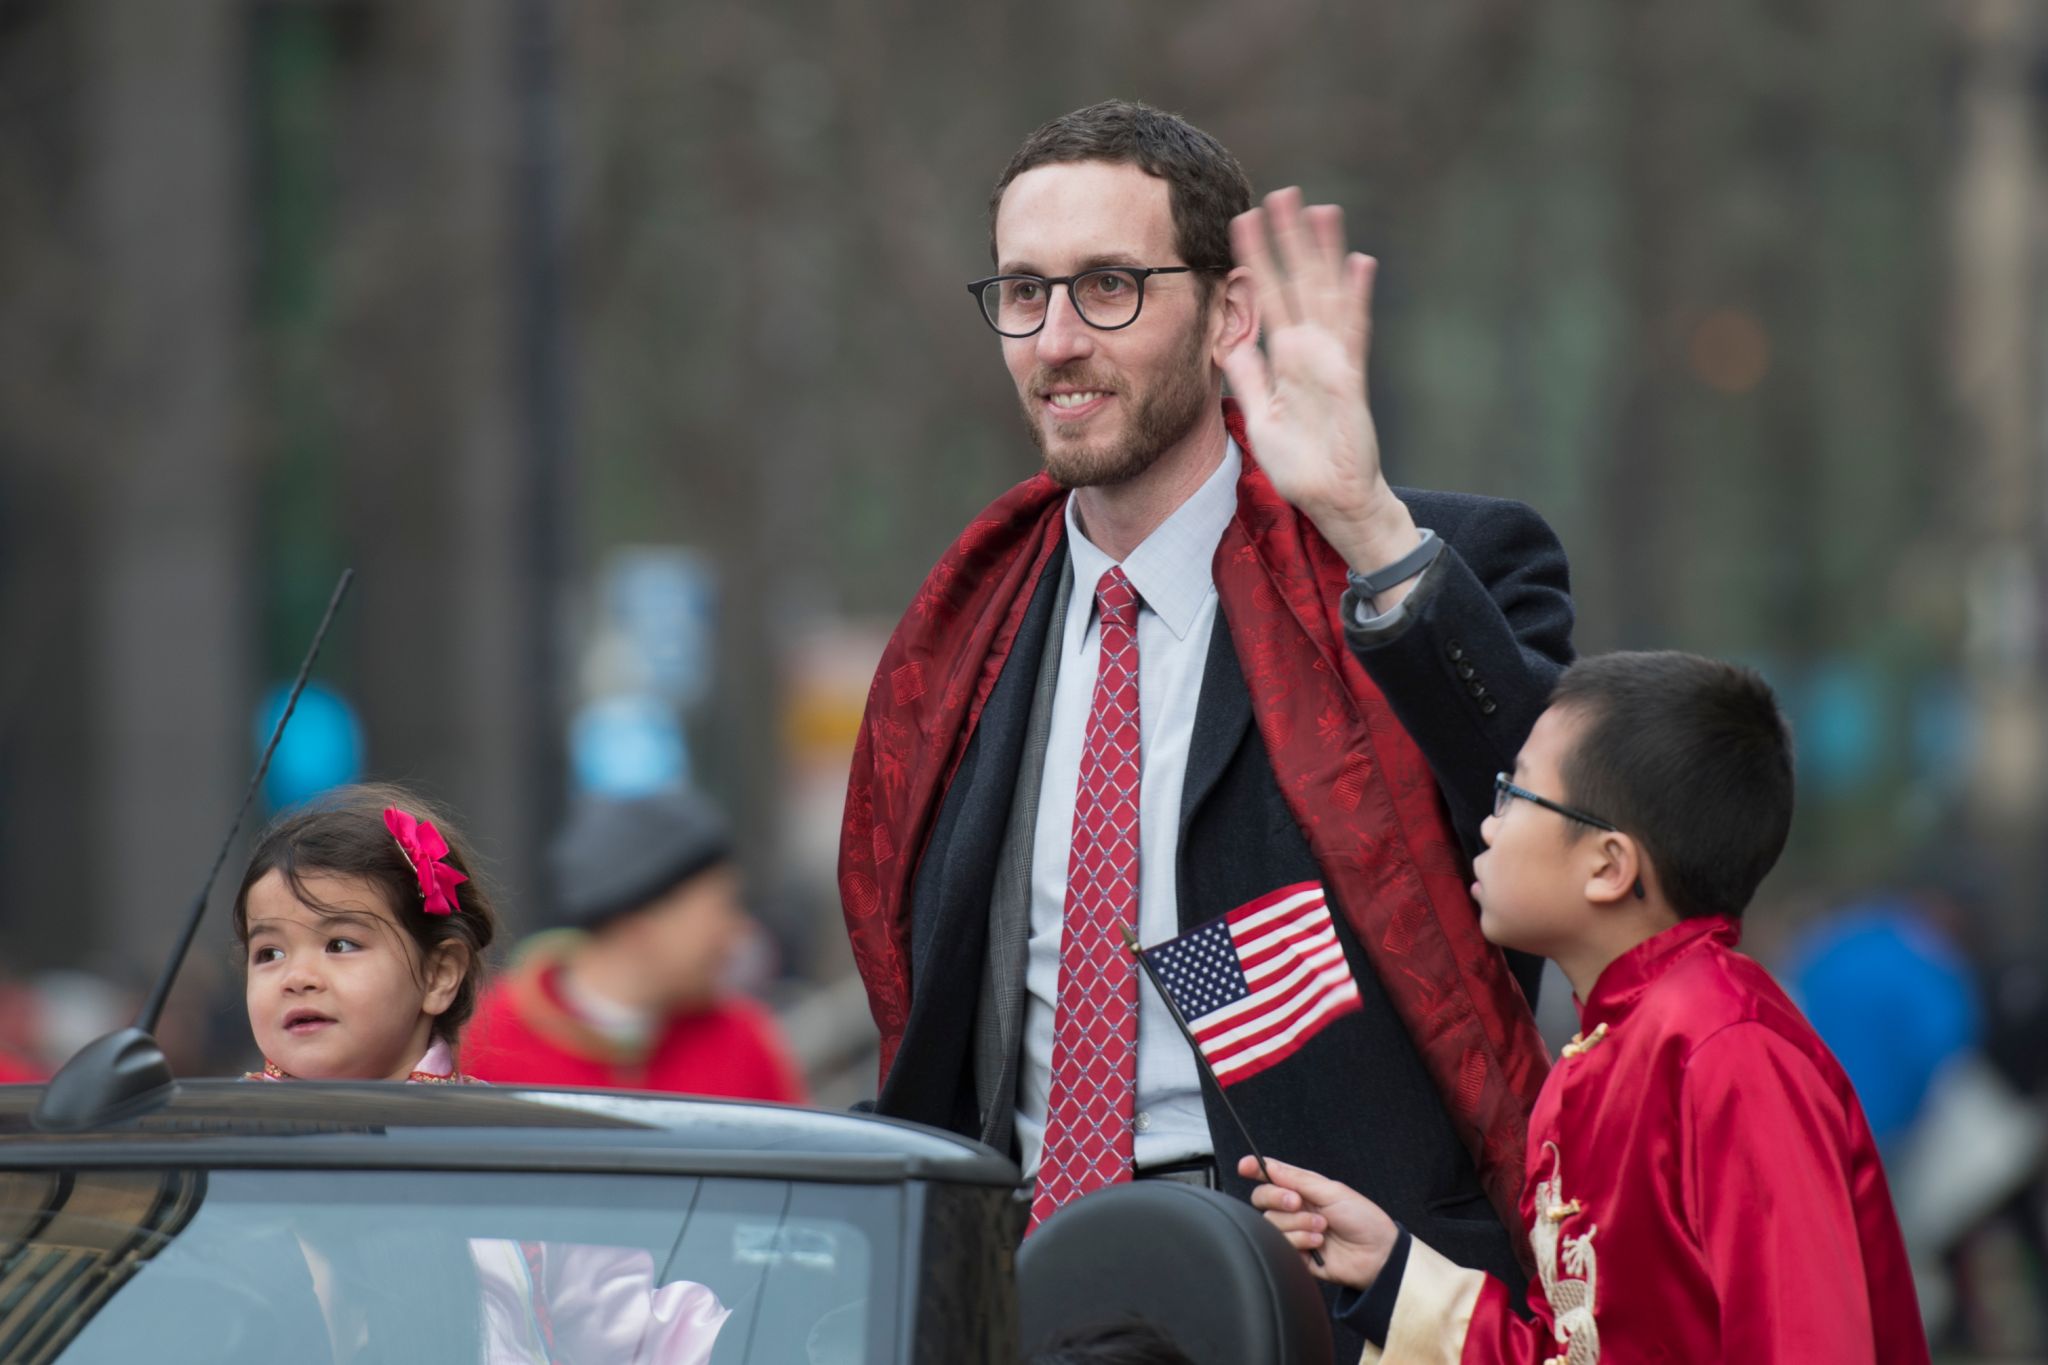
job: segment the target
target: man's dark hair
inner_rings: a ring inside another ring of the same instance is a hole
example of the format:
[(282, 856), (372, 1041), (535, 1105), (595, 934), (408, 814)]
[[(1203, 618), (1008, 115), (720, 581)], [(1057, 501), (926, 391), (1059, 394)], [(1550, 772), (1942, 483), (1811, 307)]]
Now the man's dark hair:
[[(1043, 165), (1098, 161), (1132, 165), (1168, 183), (1177, 251), (1187, 265), (1228, 270), (1234, 260), (1228, 232), (1231, 219), (1251, 208), (1251, 187), (1238, 161), (1215, 138), (1174, 115), (1133, 101), (1109, 100), (1064, 115), (1035, 130), (1013, 155), (992, 193), (988, 210), (990, 259), (997, 264), (996, 221), (1005, 191), (1018, 176)], [(1215, 277), (1206, 274), (1199, 277), (1208, 288)]]
[(1126, 1322), (1096, 1325), (1063, 1333), (1032, 1357), (1029, 1365), (1193, 1365), (1192, 1360), (1163, 1332), (1146, 1322), (1132, 1319)]
[(1678, 652), (1618, 652), (1584, 659), (1564, 672), (1550, 702), (1575, 714), (1582, 725), (1576, 744), (1560, 765), (1566, 802), (1614, 824), (1642, 844), (1670, 906), (1682, 917), (1740, 915), (1786, 845), (1794, 804), (1793, 752), (1789, 728), (1766, 681), (1750, 668)]

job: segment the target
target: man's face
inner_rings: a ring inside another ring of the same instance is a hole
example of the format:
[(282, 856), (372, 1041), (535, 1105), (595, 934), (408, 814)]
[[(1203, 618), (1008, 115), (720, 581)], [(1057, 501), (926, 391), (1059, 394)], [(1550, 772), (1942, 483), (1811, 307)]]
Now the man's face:
[[(1003, 339), (1005, 361), (1017, 386), (1025, 421), (1055, 481), (1070, 488), (1121, 483), (1142, 473), (1191, 430), (1218, 393), (1199, 276), (1178, 273), (1146, 279), (1141, 313), (1131, 326), (1109, 332), (1081, 321), (1064, 286), (1053, 288), (1044, 328), (1031, 337)], [(1156, 266), (1183, 264), (1177, 252), (1167, 183), (1131, 165), (1091, 161), (1036, 167), (1006, 187), (997, 217), (998, 272), (1064, 276), (1101, 265)]]
[[(1474, 896), (1481, 908), (1481, 930), (1493, 944), (1550, 956), (1559, 944), (1571, 942), (1594, 918), (1585, 893), (1595, 859), (1586, 846), (1593, 831), (1556, 812), (1522, 799), (1510, 799), (1501, 813), (1487, 817), (1480, 829), (1486, 849), (1474, 862)], [(1553, 706), (1540, 716), (1519, 754), (1511, 780), (1519, 786), (1551, 800), (1569, 804), (1559, 769), (1578, 741), (1584, 723), (1576, 714)]]

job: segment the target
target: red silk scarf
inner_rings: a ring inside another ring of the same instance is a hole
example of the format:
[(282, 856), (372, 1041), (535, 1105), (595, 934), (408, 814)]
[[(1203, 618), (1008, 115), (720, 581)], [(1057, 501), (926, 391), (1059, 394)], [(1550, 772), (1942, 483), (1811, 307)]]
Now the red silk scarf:
[[(1213, 566), (1222, 609), (1277, 782), (1325, 877), (1328, 892), (1359, 939), (1425, 1063), (1503, 1221), (1516, 1228), (1529, 1117), (1549, 1065), (1532, 1016), (1499, 950), (1481, 936), (1458, 846), (1427, 763), (1345, 642), (1338, 609), (1347, 567), (1304, 517), (1278, 496), (1253, 459), (1240, 410), (1225, 399), (1225, 422), (1245, 456), (1236, 514), (1224, 532)], [(973, 521), (928, 575), (884, 652), (867, 703), (853, 761), (841, 841), (840, 888), (851, 945), (881, 1037), (881, 1069), (888, 1075), (911, 1006), (910, 915), (913, 878), (947, 789), (1010, 651), (1042, 572), (1064, 531), (1065, 493), (1042, 473), (1008, 491)]]

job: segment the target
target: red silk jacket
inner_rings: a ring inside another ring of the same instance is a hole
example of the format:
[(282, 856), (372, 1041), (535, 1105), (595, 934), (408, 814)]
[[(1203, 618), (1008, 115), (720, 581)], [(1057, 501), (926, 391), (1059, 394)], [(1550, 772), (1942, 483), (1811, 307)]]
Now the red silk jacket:
[(1417, 1240), (1402, 1275), (1384, 1360), (1469, 1365), (1705, 1365), (1924, 1364), (1930, 1359), (1911, 1275), (1875, 1143), (1845, 1074), (1800, 1013), (1758, 964), (1734, 951), (1740, 927), (1727, 919), (1686, 920), (1626, 953), (1604, 971), (1582, 1011), (1584, 1029), (1560, 1058), (1534, 1111), (1521, 1213), (1537, 1266), (1528, 1294), (1533, 1321), (1516, 1316), (1500, 1281), (1450, 1264)]

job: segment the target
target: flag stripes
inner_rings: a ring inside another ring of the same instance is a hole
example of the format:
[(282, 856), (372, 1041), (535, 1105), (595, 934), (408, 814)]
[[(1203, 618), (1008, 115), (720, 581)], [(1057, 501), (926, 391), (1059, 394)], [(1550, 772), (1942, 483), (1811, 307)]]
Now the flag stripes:
[(1320, 884), (1300, 883), (1274, 891), (1192, 932), (1145, 951), (1221, 1084), (1232, 1085), (1285, 1060), (1330, 1022), (1362, 1006)]

